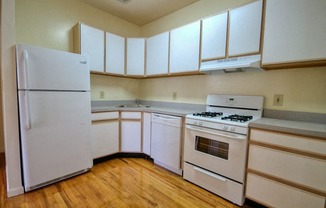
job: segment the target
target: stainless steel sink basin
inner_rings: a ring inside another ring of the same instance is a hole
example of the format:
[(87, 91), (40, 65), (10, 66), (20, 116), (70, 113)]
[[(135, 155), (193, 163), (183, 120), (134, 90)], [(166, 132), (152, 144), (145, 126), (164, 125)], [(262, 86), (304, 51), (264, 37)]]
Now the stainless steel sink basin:
[(140, 108), (144, 107), (145, 108), (149, 108), (150, 106), (151, 105), (147, 105), (135, 104), (130, 104), (126, 105), (120, 105), (116, 107), (127, 108)]

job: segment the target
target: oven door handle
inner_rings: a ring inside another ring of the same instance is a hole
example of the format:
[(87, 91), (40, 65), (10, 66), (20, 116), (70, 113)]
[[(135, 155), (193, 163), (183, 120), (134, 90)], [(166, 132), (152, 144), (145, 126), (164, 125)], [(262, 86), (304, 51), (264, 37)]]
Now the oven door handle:
[(186, 125), (186, 128), (192, 130), (199, 132), (207, 133), (216, 135), (224, 137), (230, 138), (230, 139), (243, 140), (247, 139), (247, 136), (246, 135), (242, 135), (236, 134), (217, 131), (209, 130), (201, 127), (191, 126), (190, 125)]
[(197, 167), (193, 167), (193, 169), (197, 171), (212, 177), (221, 181), (225, 182), (228, 180), (225, 178), (215, 174), (203, 169)]

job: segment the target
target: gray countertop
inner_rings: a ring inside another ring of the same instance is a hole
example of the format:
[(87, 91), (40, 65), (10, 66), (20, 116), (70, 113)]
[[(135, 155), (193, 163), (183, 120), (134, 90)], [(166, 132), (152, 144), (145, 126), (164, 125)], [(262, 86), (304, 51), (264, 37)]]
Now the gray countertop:
[(318, 123), (314, 123), (298, 121), (284, 120), (280, 119), (268, 118), (261, 118), (255, 121), (251, 122), (250, 122), (249, 126), (253, 128), (256, 128), (269, 130), (282, 132), (286, 133), (290, 133), (298, 135), (316, 137), (320, 138), (324, 138), (326, 141), (326, 124)]
[(173, 108), (167, 107), (128, 107), (108, 106), (98, 106), (96, 107), (92, 107), (92, 113), (104, 112), (117, 111), (137, 111), (154, 113), (158, 113), (171, 115), (184, 117), (187, 114), (191, 113), (195, 113), (196, 111), (192, 109)]
[[(110, 101), (108, 102), (94, 102), (92, 105), (92, 113), (102, 112), (119, 111), (135, 111), (165, 114), (184, 117), (187, 114), (200, 112), (205, 110), (205, 105), (196, 105), (184, 103), (176, 103), (154, 102), (143, 101), (142, 104), (145, 106), (139, 107), (119, 107), (119, 105), (124, 104), (130, 104), (130, 102), (126, 102), (118, 101), (114, 102)], [(317, 123), (302, 121), (295, 119), (287, 119), (285, 115), (285, 119), (279, 118), (266, 118), (270, 116), (266, 116), (255, 121), (250, 122), (249, 127), (282, 132), (286, 133), (290, 133), (298, 135), (315, 137), (322, 138), (326, 140), (326, 123)], [(310, 115), (304, 114), (304, 118)], [(145, 107), (146, 105), (150, 105), (150, 107)], [(276, 114), (272, 111), (272, 115)], [(292, 113), (290, 115), (296, 114), (298, 113)], [(320, 122), (320, 118), (316, 120)], [(324, 120), (324, 117), (320, 117)]]

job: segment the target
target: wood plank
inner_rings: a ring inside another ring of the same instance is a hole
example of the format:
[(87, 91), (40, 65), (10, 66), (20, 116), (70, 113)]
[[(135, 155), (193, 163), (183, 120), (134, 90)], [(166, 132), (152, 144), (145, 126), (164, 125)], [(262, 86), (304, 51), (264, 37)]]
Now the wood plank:
[[(52, 185), (11, 198), (7, 198), (5, 190), (5, 172), (4, 155), (0, 156), (0, 206), (5, 208), (14, 207), (66, 207), (70, 208), (77, 207), (109, 207), (116, 208), (139, 207), (145, 208), (155, 207), (214, 208), (218, 207), (225, 208), (235, 208), (239, 207), (193, 184), (186, 181), (181, 177), (155, 164), (150, 160), (139, 158), (118, 158), (97, 164), (88, 172), (83, 174)], [(246, 203), (243, 207), (250, 208)]]

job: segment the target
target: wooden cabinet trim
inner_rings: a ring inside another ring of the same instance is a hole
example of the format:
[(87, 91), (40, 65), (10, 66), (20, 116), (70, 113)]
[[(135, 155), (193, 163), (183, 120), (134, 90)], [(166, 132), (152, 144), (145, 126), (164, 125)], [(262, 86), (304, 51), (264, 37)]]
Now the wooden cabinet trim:
[(264, 64), (262, 66), (263, 69), (268, 70), (284, 69), (297, 68), (317, 67), (322, 67), (326, 66), (326, 61), (324, 58), (323, 60), (319, 60), (303, 61), (283, 63)]
[(115, 118), (113, 119), (104, 119), (92, 120), (92, 124), (97, 123), (112, 122), (120, 121), (119, 120), (119, 118)]
[(281, 151), (295, 154), (303, 156), (305, 156), (317, 159), (325, 160), (326, 163), (326, 155), (324, 154), (319, 154), (307, 151), (299, 150), (287, 147), (271, 144), (269, 144), (261, 142), (254, 141), (250, 140), (249, 143), (251, 145), (255, 145), (271, 149), (273, 149)]
[(255, 170), (251, 169), (248, 169), (247, 172), (261, 177), (275, 181), (292, 187), (296, 188), (312, 193), (325, 197), (326, 197), (326, 192), (321, 190), (316, 189), (299, 184), (294, 182), (290, 181), (277, 177)]

